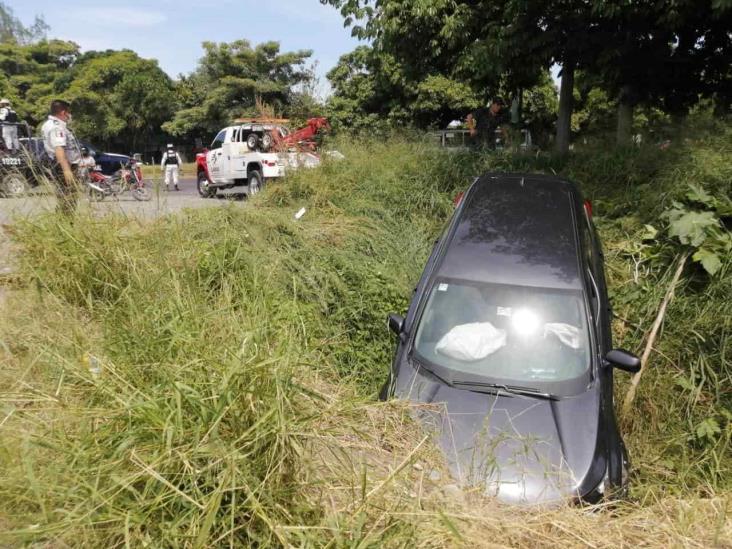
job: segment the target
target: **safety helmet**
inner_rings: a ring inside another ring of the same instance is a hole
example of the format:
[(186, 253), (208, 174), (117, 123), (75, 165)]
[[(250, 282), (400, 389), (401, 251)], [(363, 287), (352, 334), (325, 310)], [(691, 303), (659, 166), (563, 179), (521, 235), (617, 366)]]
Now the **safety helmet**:
[(81, 148), (81, 152), (84, 156), (85, 155), (89, 153), (89, 149), (85, 146), (82, 146)]
[(3, 98), (1, 99), (0, 100), (0, 105), (10, 105), (10, 101), (8, 99), (4, 98)]
[(174, 147), (174, 145), (172, 144), (168, 144), (167, 147), (169, 149), (173, 149)]

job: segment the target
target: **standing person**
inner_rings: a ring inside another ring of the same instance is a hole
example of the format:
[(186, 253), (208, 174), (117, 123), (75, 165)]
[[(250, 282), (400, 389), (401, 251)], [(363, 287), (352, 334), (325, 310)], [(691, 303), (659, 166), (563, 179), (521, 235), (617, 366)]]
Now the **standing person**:
[(69, 102), (61, 100), (53, 100), (50, 107), (50, 114), (41, 129), (45, 152), (51, 164), (52, 177), (57, 185), (57, 191), (58, 201), (57, 212), (71, 216), (75, 211), (78, 194), (78, 185), (75, 174), (81, 159), (81, 155), (78, 143), (72, 132), (68, 129), (67, 125), (72, 119)]
[(467, 123), (473, 143), (477, 145), (491, 148), (495, 148), (497, 131), (504, 135), (501, 125), (507, 123), (503, 111), (505, 103), (501, 97), (494, 97), (488, 106), (479, 108), (471, 113), (467, 116)]
[(161, 173), (164, 169), (165, 175), (165, 186), (167, 191), (171, 182), (173, 183), (175, 191), (179, 191), (178, 183), (179, 179), (179, 169), (182, 163), (181, 157), (179, 155), (172, 144), (168, 144), (166, 152), (163, 154), (161, 162)]
[(2, 123), (2, 136), (6, 149), (13, 151), (19, 149), (18, 132), (17, 128), (18, 118), (17, 113), (12, 109), (10, 101), (4, 98), (0, 100), (0, 123)]

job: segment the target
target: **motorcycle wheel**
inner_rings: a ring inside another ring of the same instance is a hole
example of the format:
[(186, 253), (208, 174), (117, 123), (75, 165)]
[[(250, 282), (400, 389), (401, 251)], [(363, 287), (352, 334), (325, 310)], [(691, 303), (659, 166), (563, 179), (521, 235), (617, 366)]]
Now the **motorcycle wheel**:
[(90, 201), (100, 202), (104, 200), (106, 194), (95, 189), (89, 188), (89, 197)]
[(134, 198), (139, 201), (147, 201), (151, 200), (152, 196), (151, 190), (143, 186), (134, 188), (131, 192), (133, 197)]

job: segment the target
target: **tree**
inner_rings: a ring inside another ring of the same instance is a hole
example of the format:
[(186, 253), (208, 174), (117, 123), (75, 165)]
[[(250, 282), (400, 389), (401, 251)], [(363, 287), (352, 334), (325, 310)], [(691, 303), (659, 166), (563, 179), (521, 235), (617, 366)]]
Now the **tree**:
[(347, 25), (353, 25), (353, 35), (373, 41), (375, 50), (393, 55), (403, 65), (406, 76), (418, 88), (424, 82), (439, 82), (442, 89), (450, 88), (446, 80), (469, 86), (485, 100), (500, 90), (514, 90), (530, 88), (538, 84), (552, 63), (563, 64), (563, 87), (557, 141), (561, 152), (566, 152), (569, 142), (569, 122), (571, 114), (572, 79), (576, 65), (590, 58), (593, 30), (587, 27), (586, 4), (578, 0), (547, 0), (529, 3), (516, 0), (491, 1), (461, 0), (380, 0), (374, 5), (367, 0), (321, 0), (339, 8)]
[(658, 107), (679, 119), (703, 96), (725, 95), (724, 82), (729, 80), (729, 68), (732, 64), (732, 14), (729, 2), (684, 0), (671, 3), (615, 0), (598, 3), (595, 8), (595, 17), (606, 47), (600, 50), (590, 70), (599, 77), (608, 93), (617, 99), (617, 141), (620, 146), (629, 143), (634, 109), (638, 105)]
[(33, 43), (44, 39), (49, 28), (42, 17), (36, 16), (34, 22), (30, 27), (26, 27), (14, 14), (12, 10), (4, 2), (0, 1), (0, 43), (7, 43), (25, 45)]
[(27, 45), (20, 45), (16, 43), (0, 44), (0, 93), (11, 100), (20, 117), (28, 121), (32, 126), (38, 124), (46, 117), (50, 100), (60, 93), (65, 87), (63, 83), (79, 54), (79, 47), (71, 42), (57, 40), (43, 41)]
[(257, 101), (263, 101), (284, 115), (297, 93), (296, 87), (308, 81), (313, 76), (304, 63), (313, 53), (308, 50), (280, 53), (279, 42), (266, 42), (253, 47), (247, 40), (240, 40), (230, 43), (217, 43), (207, 42), (203, 44), (205, 52), (199, 63), (198, 69), (188, 77), (182, 77), (178, 83), (176, 93), (181, 108), (170, 121), (164, 124), (164, 129), (174, 135), (182, 137), (191, 137), (211, 134), (238, 117), (255, 115)]
[(71, 69), (57, 84), (66, 99), (71, 101), (74, 111), (76, 132), (87, 139), (129, 152), (138, 150), (154, 142), (162, 140), (161, 125), (173, 116), (175, 100), (172, 81), (154, 60), (143, 59), (130, 50), (110, 51), (103, 52), (89, 52), (79, 57)]
[(415, 126), (419, 127), (444, 126), (454, 119), (464, 117), (466, 112), (475, 108), (480, 104), (480, 97), (469, 84), (452, 79), (440, 74), (431, 74), (417, 81), (411, 80), (404, 67), (393, 55), (368, 46), (359, 46), (354, 51), (340, 57), (338, 64), (327, 74), (333, 93), (328, 102), (328, 115), (335, 128), (346, 126), (357, 131), (373, 131), (389, 127)]
[(564, 154), (568, 151), (573, 105), (574, 72), (580, 70), (598, 76), (608, 94), (618, 99), (618, 140), (625, 143), (630, 133), (634, 105), (641, 103), (683, 113), (703, 95), (713, 96), (721, 105), (729, 95), (732, 63), (731, 3), (725, 0), (682, 0), (671, 3), (640, 0), (498, 0), (320, 0), (339, 8), (355, 36), (372, 40), (375, 50), (393, 55), (411, 82), (417, 83), (436, 75), (468, 83), (476, 90), (495, 89), (499, 81), (511, 90), (535, 85), (540, 74), (552, 64), (562, 65), (562, 80), (557, 128), (557, 151)]

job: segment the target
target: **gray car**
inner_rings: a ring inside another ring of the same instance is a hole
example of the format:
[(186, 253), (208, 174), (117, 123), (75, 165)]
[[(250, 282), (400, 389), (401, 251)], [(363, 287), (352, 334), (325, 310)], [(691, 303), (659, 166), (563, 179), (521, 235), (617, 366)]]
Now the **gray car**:
[(610, 492), (617, 493), (627, 486), (627, 455), (616, 424), (613, 402), (613, 366), (633, 373), (641, 366), (635, 355), (612, 347), (609, 303), (606, 290), (602, 253), (589, 208), (575, 184), (559, 178), (528, 174), (489, 174), (479, 177), (462, 198), (449, 225), (434, 247), (405, 317), (390, 314), (389, 325), (399, 339), (389, 378), (381, 394), (433, 405), (418, 410), (418, 420), (433, 433), (455, 477), (463, 486), (475, 487), (508, 503), (539, 504), (576, 500), (595, 502)]

